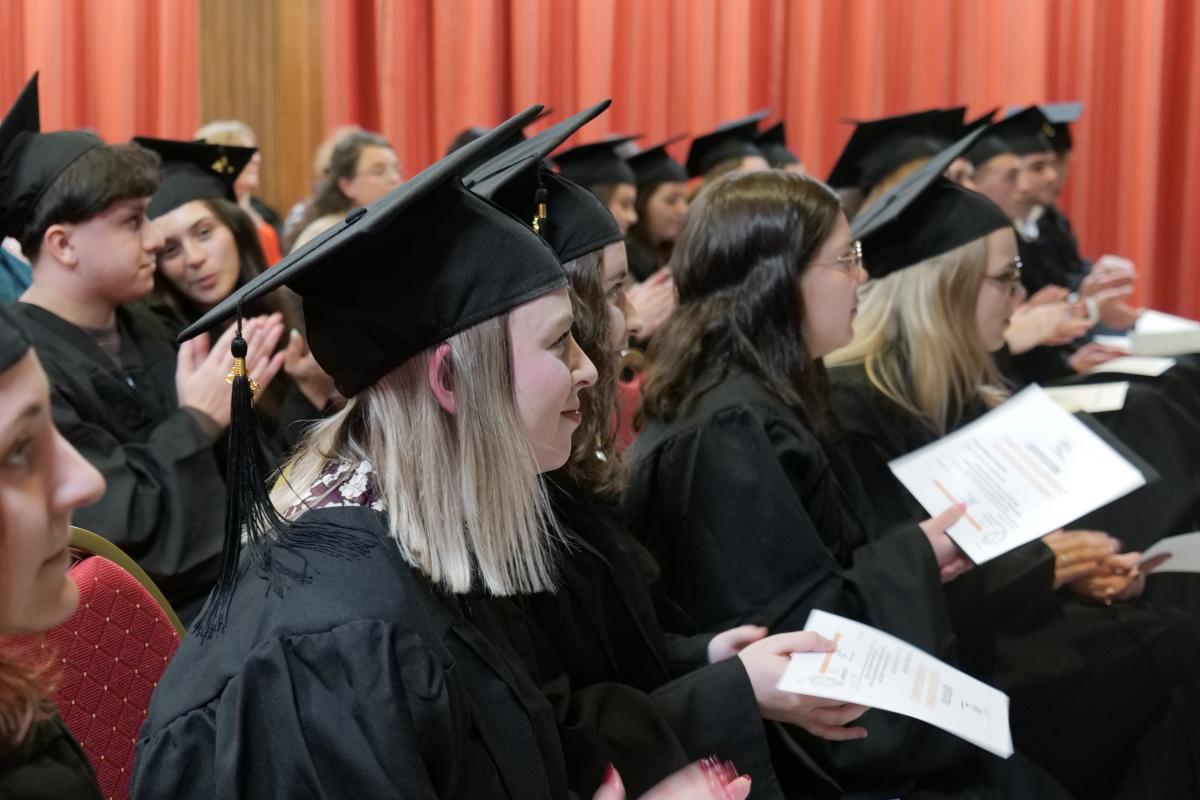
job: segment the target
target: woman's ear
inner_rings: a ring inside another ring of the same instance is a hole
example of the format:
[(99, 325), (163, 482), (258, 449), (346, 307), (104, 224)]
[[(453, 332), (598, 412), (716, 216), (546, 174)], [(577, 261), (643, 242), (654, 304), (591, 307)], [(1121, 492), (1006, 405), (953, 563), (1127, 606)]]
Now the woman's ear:
[(429, 359), (428, 368), (428, 379), (433, 393), (439, 404), (448, 414), (456, 414), (456, 400), (454, 391), (452, 350), (449, 344), (444, 343), (437, 346)]

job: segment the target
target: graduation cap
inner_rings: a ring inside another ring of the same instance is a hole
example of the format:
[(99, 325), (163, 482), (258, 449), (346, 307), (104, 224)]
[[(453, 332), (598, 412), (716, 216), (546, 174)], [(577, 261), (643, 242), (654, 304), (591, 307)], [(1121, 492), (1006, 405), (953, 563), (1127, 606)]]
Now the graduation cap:
[(38, 93), (38, 73), (33, 74), (0, 125), (0, 236), (19, 237), (30, 220), (47, 189), (66, 168), (84, 153), (104, 143), (95, 135), (79, 131), (63, 131), (41, 134)]
[(759, 133), (756, 139), (756, 143), (771, 166), (775, 168), (782, 167), (787, 165), (800, 163), (800, 159), (787, 148), (784, 123), (781, 121)]
[(1005, 117), (987, 127), (985, 134), (975, 146), (967, 153), (967, 157), (977, 167), (1002, 154), (1024, 155), (1050, 150), (1050, 127), (1044, 116), (1037, 107), (1030, 107)]
[(687, 173), (694, 177), (702, 176), (722, 161), (750, 156), (764, 155), (755, 142), (758, 133), (757, 126), (770, 113), (770, 109), (763, 109), (750, 115), (723, 123), (710, 132), (694, 138), (690, 147), (686, 162)]
[(22, 358), (30, 349), (32, 343), (26, 331), (15, 315), (4, 305), (0, 303), (0, 372), (6, 370)]
[(852, 225), (852, 236), (862, 243), (865, 268), (871, 277), (876, 279), (954, 249), (997, 230), (1012, 226), (1011, 222), (1001, 209), (981, 194), (964, 188), (943, 177), (946, 168), (975, 144), (983, 134), (982, 128), (964, 137), (896, 184), (855, 219)]
[[(459, 176), (490, 156), (542, 109), (536, 105), (435, 163), (366, 208), (353, 209), (345, 219), (233, 293), (182, 333), (181, 340), (191, 338), (236, 315), (228, 463), (231, 469), (223, 557), (216, 586), (196, 630), (205, 637), (223, 630), (238, 572), (243, 537), (257, 568), (303, 577), (268, 559), (267, 541), (289, 542), (289, 529), (270, 503), (252, 401), (254, 385), (246, 371), (246, 343), (240, 334), (242, 306), (285, 284), (302, 297), (308, 342), (313, 355), (344, 396), (354, 396), (415, 355), (460, 332), (566, 284), (566, 276), (554, 253), (526, 224), (466, 189)], [(339, 541), (327, 540), (321, 546), (337, 552), (362, 546), (348, 535)]]
[(207, 143), (201, 140), (181, 141), (136, 136), (133, 141), (137, 144), (158, 153), (162, 160), (163, 177), (148, 206), (147, 214), (152, 220), (193, 200), (221, 198), (236, 202), (234, 184), (237, 178), (256, 152), (256, 148)]
[(687, 134), (679, 134), (657, 144), (639, 151), (629, 156), (626, 161), (634, 173), (639, 192), (668, 181), (686, 183), (689, 177), (685, 168), (671, 157), (666, 147), (685, 138)]
[(519, 147), (518, 157), (514, 158), (511, 151), (499, 154), (463, 180), (474, 192), (493, 201), (520, 219), (538, 219), (538, 229), (563, 264), (569, 261), (624, 239), (610, 211), (587, 189), (563, 175), (556, 175), (545, 167), (544, 157), (553, 149), (603, 110), (595, 106), (534, 137)]
[(463, 183), (474, 192), (493, 201), (522, 220), (528, 220), (550, 245), (562, 264), (623, 238), (611, 213), (590, 191), (563, 175), (556, 175), (548, 169), (544, 158), (578, 130), (608, 108), (612, 101), (605, 100), (581, 111), (513, 147), (501, 152), (469, 173)]
[[(450, 143), (446, 152), (446, 156), (471, 142), (480, 138), (488, 132), (489, 128), (482, 126), (472, 126), (461, 131)], [(508, 144), (516, 144), (527, 139), (523, 129), (519, 129), (511, 135)], [(546, 107), (533, 121), (535, 122), (552, 113), (553, 108)]]
[(626, 161), (619, 153), (621, 147), (639, 138), (641, 134), (627, 136), (623, 135), (610, 136), (596, 142), (580, 145), (558, 153), (552, 159), (562, 174), (572, 181), (587, 187), (625, 183), (636, 184), (636, 176)]
[[(1070, 129), (1070, 124), (1077, 122), (1083, 113), (1083, 103), (1079, 101), (1066, 101), (1053, 103), (1042, 103), (1037, 106), (1044, 116), (1049, 124), (1052, 135), (1048, 136), (1051, 145), (1055, 152), (1060, 154), (1071, 150), (1073, 146)], [(1026, 107), (1018, 106), (1012, 106), (1006, 109), (1006, 117), (1024, 111)]]
[(856, 121), (856, 126), (826, 181), (833, 188), (858, 188), (866, 192), (901, 166), (917, 159), (932, 157), (961, 136), (965, 107), (935, 109), (866, 121)]

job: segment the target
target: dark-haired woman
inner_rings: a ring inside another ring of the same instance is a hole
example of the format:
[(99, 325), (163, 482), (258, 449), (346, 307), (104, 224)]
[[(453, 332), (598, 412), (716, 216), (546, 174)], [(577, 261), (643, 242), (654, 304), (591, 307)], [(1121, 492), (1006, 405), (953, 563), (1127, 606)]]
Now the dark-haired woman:
[(364, 131), (354, 131), (343, 136), (332, 150), (328, 168), (319, 182), (303, 216), (294, 227), (295, 234), (285, 245), (285, 250), (290, 251), (309, 241), (341, 220), (351, 208), (365, 206), (386, 194), (400, 184), (402, 177), (397, 155), (387, 140), (377, 134)]
[[(866, 504), (854, 470), (835, 449), (827, 453), (821, 438), (830, 429), (823, 357), (851, 339), (862, 261), (837, 197), (826, 186), (806, 177), (771, 171), (727, 176), (706, 187), (693, 204), (672, 260), (681, 306), (652, 342), (643, 392), (644, 428), (630, 452), (631, 474), (625, 501), (628, 523), (660, 561), (664, 590), (703, 627), (716, 630), (753, 622), (780, 631), (802, 629), (812, 608), (819, 608), (862, 620), (941, 658), (956, 661), (957, 651), (942, 583), (958, 576), (967, 564), (944, 532), (962, 513), (961, 505), (919, 525), (907, 522), (889, 536), (871, 537), (858, 510)], [(861, 722), (870, 734), (865, 740), (832, 744), (803, 742), (847, 791), (878, 792), (888, 796), (1061, 796), (1058, 789), (1019, 757), (1006, 762), (983, 754), (956, 738), (910, 719), (872, 711)]]
[[(0, 635), (41, 633), (62, 623), (74, 613), (79, 601), (77, 586), (68, 575), (68, 527), (73, 509), (94, 502), (104, 491), (104, 480), (60, 434), (50, 418), (50, 385), (26, 334), (9, 312), (0, 306), (0, 546), (5, 554), (0, 564)], [(33, 800), (99, 800), (101, 794), (87, 759), (46, 696), (48, 677), (33, 665), (16, 662), (0, 650), (0, 797)]]
[[(508, 170), (516, 189), (486, 181), (476, 189), (500, 202), (518, 218), (533, 217), (536, 185), (545, 187), (549, 215), (540, 228), (567, 271), (573, 293), (573, 335), (600, 371), (596, 384), (580, 395), (581, 424), (573, 435), (571, 459), (545, 478), (556, 520), (571, 544), (559, 558), (560, 580), (555, 592), (540, 594), (523, 604), (553, 649), (570, 684), (570, 697), (552, 688), (565, 737), (572, 738), (577, 728), (597, 731), (612, 760), (635, 786), (651, 785), (675, 759), (719, 752), (752, 777), (757, 797), (791, 796), (776, 778), (763, 718), (799, 724), (814, 735), (839, 740), (865, 736), (863, 729), (845, 726), (866, 709), (777, 691), (790, 652), (829, 646), (811, 633), (793, 633), (765, 639), (765, 629), (742, 625), (716, 635), (689, 630), (687, 636), (665, 636), (645, 573), (654, 571), (653, 559), (624, 532), (616, 502), (625, 479), (612, 425), (619, 355), (641, 324), (623, 292), (627, 269), (621, 232), (605, 207), (584, 188), (553, 174), (536, 178), (537, 161), (525, 161)], [(816, 793), (820, 778), (806, 773), (803, 788)], [(677, 610), (668, 623), (681, 628), (687, 624)]]
[[(266, 268), (252, 220), (235, 204), (226, 198), (211, 197), (188, 201), (152, 219), (164, 237), (164, 246), (158, 253), (155, 298), (168, 311), (176, 331), (193, 322)], [(306, 423), (319, 418), (325, 410), (342, 402), (331, 379), (314, 361), (301, 334), (302, 321), (298, 304), (290, 293), (279, 293), (251, 303), (244, 311), (247, 316), (279, 316), (291, 331), (284, 351), (280, 380), (274, 381), (256, 402), (264, 432), (264, 443), (272, 459), (277, 462), (298, 442)], [(217, 448), (218, 457), (223, 459), (223, 448)]]

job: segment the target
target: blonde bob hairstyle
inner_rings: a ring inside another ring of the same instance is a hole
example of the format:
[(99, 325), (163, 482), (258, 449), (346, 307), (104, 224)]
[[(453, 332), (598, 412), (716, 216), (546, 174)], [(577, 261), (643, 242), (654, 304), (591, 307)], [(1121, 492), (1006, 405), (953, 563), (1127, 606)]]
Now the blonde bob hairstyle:
[(1007, 385), (979, 333), (976, 318), (976, 308), (988, 261), (986, 236), (867, 284), (860, 290), (859, 308), (852, 343), (825, 358), (830, 365), (863, 364), (870, 383), (883, 395), (923, 421), (940, 436), (955, 428), (969, 409), (981, 403), (990, 408), (1007, 397)]
[(282, 471), (287, 477), (271, 495), (277, 510), (294, 518), (306, 509), (297, 505), (299, 493), (312, 486), (331, 464), (368, 462), (373, 466), (378, 497), (387, 512), (389, 531), (403, 559), (443, 590), (458, 594), (479, 590), (498, 596), (529, 593), (553, 589), (555, 548), (561, 538), (537, 474), (534, 455), (516, 406), (507, 313), (483, 322), (448, 339), (456, 414), (443, 410), (429, 384), (429, 363), (434, 347), (410, 359), (347, 402), (339, 412), (315, 425)]

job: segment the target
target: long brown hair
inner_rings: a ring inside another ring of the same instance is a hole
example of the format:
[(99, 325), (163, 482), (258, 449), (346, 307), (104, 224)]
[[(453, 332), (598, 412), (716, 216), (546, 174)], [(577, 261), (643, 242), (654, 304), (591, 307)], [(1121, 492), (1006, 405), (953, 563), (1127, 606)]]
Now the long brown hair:
[(308, 203), (302, 217), (292, 229), (285, 243), (285, 252), (294, 248), (296, 240), (312, 222), (327, 215), (348, 212), (352, 206), (352, 201), (344, 194), (339, 185), (339, 181), (344, 178), (353, 178), (357, 170), (359, 157), (364, 149), (370, 146), (392, 149), (390, 143), (380, 135), (363, 130), (358, 130), (345, 134), (332, 149), (328, 167), (318, 182), (312, 198)]
[(563, 264), (569, 278), (574, 318), (572, 334), (580, 347), (596, 367), (598, 377), (594, 385), (580, 393), (580, 401), (582, 421), (572, 436), (572, 455), (562, 471), (572, 480), (596, 494), (609, 499), (616, 498), (622, 490), (625, 476), (624, 463), (616, 446), (617, 427), (614, 423), (617, 411), (616, 394), (619, 366), (618, 359), (612, 348), (608, 304), (602, 281), (604, 250), (596, 250)]
[(758, 377), (780, 400), (801, 414), (816, 433), (828, 429), (828, 397), (824, 365), (811, 357), (802, 331), (805, 313), (798, 280), (833, 230), (841, 211), (839, 199), (827, 186), (809, 177), (773, 170), (754, 173), (733, 173), (705, 186), (689, 209), (688, 218), (674, 250), (671, 266), (679, 296), (679, 307), (652, 339), (643, 386), (641, 419), (670, 420), (686, 411), (698, 396), (724, 379), (734, 365)]

